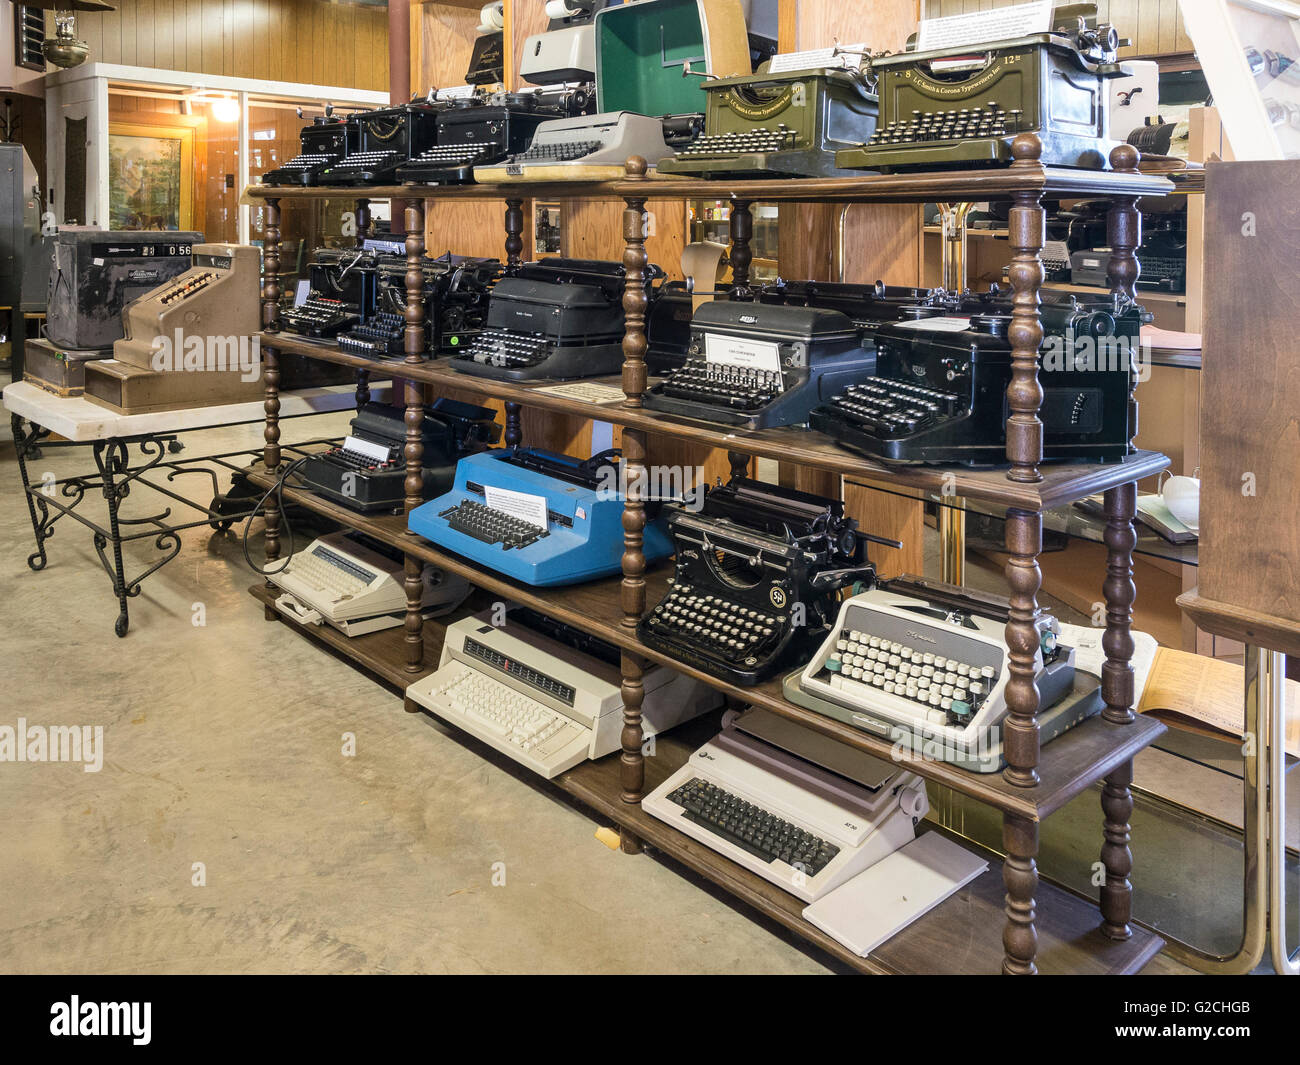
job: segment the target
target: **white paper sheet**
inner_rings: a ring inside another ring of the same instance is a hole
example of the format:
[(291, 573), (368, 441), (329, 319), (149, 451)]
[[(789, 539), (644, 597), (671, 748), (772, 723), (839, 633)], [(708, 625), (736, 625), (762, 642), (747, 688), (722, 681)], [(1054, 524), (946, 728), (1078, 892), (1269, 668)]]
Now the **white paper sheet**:
[(1031, 2), (1003, 8), (988, 9), (941, 18), (922, 20), (918, 35), (918, 51), (964, 47), (968, 45), (981, 45), (1047, 31), (1051, 28), (1052, 0), (1035, 0)]
[(488, 507), (524, 521), (543, 529), (547, 529), (547, 505), (545, 497), (498, 488), (485, 486), (485, 500)]

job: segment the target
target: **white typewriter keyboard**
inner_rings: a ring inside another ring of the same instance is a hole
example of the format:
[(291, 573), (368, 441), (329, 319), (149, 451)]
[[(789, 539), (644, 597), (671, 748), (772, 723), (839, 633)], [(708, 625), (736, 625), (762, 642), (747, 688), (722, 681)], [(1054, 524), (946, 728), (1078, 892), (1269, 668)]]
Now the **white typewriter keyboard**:
[(358, 594), (366, 590), (375, 576), (344, 557), (318, 545), (313, 550), (295, 555), (286, 571), (318, 593), (327, 595), (337, 599)]
[(441, 670), (429, 695), (438, 714), (516, 760), (548, 778), (584, 759), (590, 742), (590, 730), (520, 691), (468, 666), (464, 666), (442, 679), (446, 666)]

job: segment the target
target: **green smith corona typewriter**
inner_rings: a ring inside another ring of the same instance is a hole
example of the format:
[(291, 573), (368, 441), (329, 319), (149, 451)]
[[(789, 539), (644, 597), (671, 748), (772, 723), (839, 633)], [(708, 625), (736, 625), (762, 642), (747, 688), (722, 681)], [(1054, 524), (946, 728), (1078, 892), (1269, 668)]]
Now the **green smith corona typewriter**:
[(870, 138), (876, 125), (877, 99), (869, 77), (855, 66), (841, 63), (847, 56), (828, 49), (819, 52), (780, 56), (763, 64), (755, 75), (714, 78), (704, 83), (707, 99), (704, 131), (672, 157), (659, 161), (659, 172), (714, 177), (745, 176), (837, 176), (836, 151), (859, 145)]
[(1054, 31), (980, 45), (899, 54), (871, 60), (879, 98), (880, 119), (868, 143), (838, 152), (837, 163), (841, 168), (882, 171), (1010, 164), (1010, 143), (1021, 132), (1035, 133), (1042, 142), (1042, 164), (1101, 169), (1114, 145), (1109, 136), (1107, 80), (1128, 73), (1115, 58), (1120, 41), (1110, 25), (1088, 27), (1081, 21), (1077, 29)]

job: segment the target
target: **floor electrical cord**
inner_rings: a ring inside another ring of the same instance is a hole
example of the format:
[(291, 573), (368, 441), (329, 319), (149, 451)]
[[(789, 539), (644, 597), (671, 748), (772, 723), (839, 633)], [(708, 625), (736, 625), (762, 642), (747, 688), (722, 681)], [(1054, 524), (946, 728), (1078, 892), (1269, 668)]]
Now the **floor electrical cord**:
[[(294, 553), (295, 540), (293, 530), (284, 507), (283, 488), (288, 478), (297, 472), (308, 460), (308, 456), (297, 460), (284, 468), (275, 481), (260, 498), (245, 520), (241, 538), (241, 545), (246, 562), (252, 570), (262, 576), (269, 577), (283, 572), (287, 567)], [(250, 555), (248, 541), (253, 519), (261, 512), (265, 503), (273, 494), (281, 517), (282, 527), (288, 538), (288, 548), (278, 569), (264, 568), (254, 563)]]

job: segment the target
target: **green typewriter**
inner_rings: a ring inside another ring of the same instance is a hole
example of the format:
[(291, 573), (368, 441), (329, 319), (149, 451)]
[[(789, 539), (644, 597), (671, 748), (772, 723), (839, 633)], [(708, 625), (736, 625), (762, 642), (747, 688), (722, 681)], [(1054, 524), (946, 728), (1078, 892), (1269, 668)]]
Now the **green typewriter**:
[(711, 177), (839, 176), (836, 153), (869, 140), (877, 122), (877, 100), (870, 77), (855, 64), (837, 65), (849, 55), (835, 48), (819, 52), (777, 57), (762, 64), (757, 74), (709, 79), (703, 86), (707, 95), (704, 131), (674, 155), (659, 162), (659, 172)]
[(1107, 80), (1129, 73), (1115, 58), (1120, 41), (1110, 25), (1089, 26), (1081, 17), (1075, 30), (1060, 29), (977, 46), (902, 53), (871, 60), (879, 97), (880, 118), (873, 135), (866, 143), (838, 152), (837, 163), (841, 168), (882, 171), (1010, 164), (1010, 143), (1021, 132), (1035, 133), (1041, 141), (1043, 164), (1098, 169), (1105, 167), (1110, 149)]

